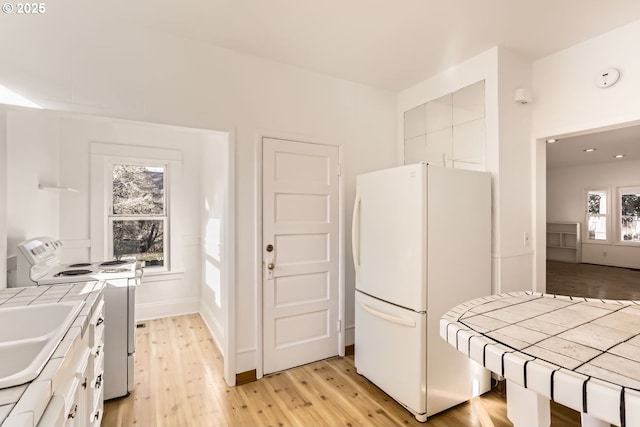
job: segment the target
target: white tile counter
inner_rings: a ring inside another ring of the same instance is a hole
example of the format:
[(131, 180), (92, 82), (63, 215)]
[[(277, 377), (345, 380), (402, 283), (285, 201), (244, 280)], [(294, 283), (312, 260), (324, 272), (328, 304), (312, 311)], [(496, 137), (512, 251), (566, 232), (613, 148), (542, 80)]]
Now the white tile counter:
[(549, 427), (550, 423), (549, 401), (553, 400), (582, 413), (582, 425), (592, 427), (613, 425), (625, 427), (640, 426), (640, 302), (603, 300), (549, 295), (529, 292), (517, 292), (485, 297), (456, 306), (443, 316), (440, 323), (440, 335), (451, 345), (488, 369), (507, 379), (507, 402), (508, 418), (517, 426)]
[[(96, 302), (101, 298), (104, 286), (103, 282), (94, 281), (71, 284), (3, 289), (0, 290), (0, 308), (59, 302), (83, 300), (85, 304), (51, 358), (50, 363), (57, 358), (64, 358), (73, 342), (80, 342), (73, 337), (83, 337), (87, 331), (89, 322), (97, 306)], [(52, 370), (53, 364), (49, 363), (34, 380), (26, 384), (0, 389), (0, 425), (35, 425), (44, 411), (52, 393), (52, 380), (56, 372), (44, 372)], [(19, 328), (19, 325), (0, 325), (4, 328), (8, 327)], [(46, 381), (40, 378), (44, 375), (49, 375)]]

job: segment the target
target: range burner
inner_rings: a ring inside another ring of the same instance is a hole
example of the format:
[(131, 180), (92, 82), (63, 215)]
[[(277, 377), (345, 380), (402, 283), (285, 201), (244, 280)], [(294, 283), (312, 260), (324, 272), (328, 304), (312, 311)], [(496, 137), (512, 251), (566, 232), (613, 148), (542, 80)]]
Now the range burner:
[(75, 263), (77, 264), (72, 264), (68, 266), (72, 268), (86, 267), (91, 266), (91, 263)]
[(93, 273), (93, 270), (80, 269), (78, 270), (65, 270), (58, 273), (53, 276), (55, 277), (68, 276), (72, 276), (85, 275)]
[(100, 264), (98, 265), (101, 266), (112, 266), (126, 264), (132, 262), (131, 260), (113, 260), (111, 261), (107, 261)]

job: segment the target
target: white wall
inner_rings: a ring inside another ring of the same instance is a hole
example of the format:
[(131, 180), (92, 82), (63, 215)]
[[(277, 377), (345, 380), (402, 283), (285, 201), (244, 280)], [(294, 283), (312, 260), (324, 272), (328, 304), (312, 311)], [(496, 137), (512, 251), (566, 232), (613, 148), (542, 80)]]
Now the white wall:
[(513, 100), (516, 89), (521, 88), (531, 90), (531, 63), (506, 49), (499, 49), (498, 60), (499, 149), (498, 159), (499, 187), (498, 229), (500, 245), (498, 255), (494, 259), (494, 272), (497, 272), (496, 283), (500, 293), (534, 289), (533, 274), (534, 264), (532, 238), (532, 207), (531, 158), (532, 104), (524, 105)]
[[(602, 130), (620, 123), (640, 121), (640, 57), (637, 53), (637, 42), (640, 38), (640, 21), (633, 23), (544, 58), (533, 63), (533, 133), (537, 140), (534, 148), (536, 161), (534, 177), (536, 191), (535, 222), (536, 281), (538, 289), (544, 289), (545, 271), (545, 247), (546, 209), (545, 202), (541, 189), (546, 188), (546, 166), (543, 160), (545, 152), (544, 139), (549, 136), (564, 136), (591, 131)], [(604, 89), (595, 86), (594, 78), (602, 68), (617, 67), (621, 73), (621, 80), (614, 86)]]
[[(618, 161), (593, 165), (548, 169), (547, 174), (547, 221), (560, 221), (579, 222), (583, 224), (582, 231), (583, 240), (582, 249), (582, 262), (632, 268), (640, 268), (640, 247), (633, 247), (617, 244), (616, 240), (619, 234), (615, 219), (619, 213), (616, 206), (617, 188), (622, 187), (640, 186), (640, 161)], [(585, 225), (585, 190), (590, 189), (600, 189), (609, 188), (611, 198), (611, 235), (612, 241), (608, 243), (586, 243), (585, 237), (587, 233)]]
[(59, 122), (55, 116), (44, 111), (20, 110), (7, 112), (7, 176), (6, 198), (7, 220), (7, 250), (9, 258), (17, 254), (17, 244), (26, 239), (39, 236), (59, 237), (59, 212), (60, 200), (69, 194), (38, 189), (39, 183), (45, 186), (70, 185), (59, 180)]
[(229, 144), (227, 135), (210, 135), (202, 143), (202, 157), (200, 178), (203, 191), (200, 209), (202, 216), (201, 226), (203, 230), (203, 252), (202, 256), (203, 276), (201, 283), (201, 301), (200, 312), (207, 323), (218, 346), (223, 349), (223, 341), (227, 332), (225, 318), (227, 308), (224, 304), (228, 297), (224, 294), (228, 292), (225, 264), (229, 255), (222, 250), (225, 243), (225, 235), (228, 189), (228, 169), (227, 164)]
[[(533, 253), (530, 244), (524, 244), (524, 234), (532, 235), (531, 221), (530, 146), (530, 108), (513, 102), (514, 90), (519, 87), (531, 87), (529, 63), (505, 49), (496, 47), (399, 93), (398, 100), (397, 121), (402, 124), (404, 112), (414, 107), (481, 80), (485, 80), (485, 170), (492, 173), (492, 248), (493, 266), (492, 291), (497, 293), (532, 288), (531, 274), (533, 263)], [(397, 136), (400, 151), (403, 140), (401, 127)]]
[[(258, 135), (283, 134), (303, 140), (325, 141), (343, 146), (345, 155), (346, 206), (353, 203), (353, 177), (356, 172), (393, 165), (396, 154), (393, 142), (396, 134), (395, 94), (185, 39), (143, 29), (131, 28), (124, 21), (118, 29), (86, 28), (81, 37), (43, 25), (38, 27), (16, 25), (0, 29), (0, 47), (4, 51), (0, 63), (0, 82), (47, 107), (144, 121), (235, 132), (236, 247), (236, 282), (231, 284), (236, 292), (236, 337), (237, 373), (256, 368), (259, 335), (256, 292), (261, 262), (256, 255), (256, 139)], [(345, 324), (353, 324), (353, 304), (347, 300)], [(43, 54), (42, 47), (45, 40), (52, 40), (49, 50)], [(347, 282), (347, 293), (350, 299), (354, 284)]]

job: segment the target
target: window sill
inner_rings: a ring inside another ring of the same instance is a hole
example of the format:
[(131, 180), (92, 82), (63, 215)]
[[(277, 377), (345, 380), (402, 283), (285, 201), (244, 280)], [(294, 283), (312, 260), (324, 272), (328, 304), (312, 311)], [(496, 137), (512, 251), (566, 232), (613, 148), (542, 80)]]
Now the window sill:
[(583, 244), (605, 245), (611, 245), (613, 244), (609, 241), (604, 240), (597, 240), (585, 239), (583, 242)]
[(143, 275), (141, 279), (142, 283), (147, 282), (154, 282), (176, 280), (182, 279), (184, 272), (182, 271), (175, 271), (177, 270), (170, 271), (162, 269), (150, 269), (148, 268), (143, 270)]
[(616, 245), (616, 246), (627, 247), (634, 247), (639, 248), (640, 246), (640, 242), (634, 241), (619, 241)]

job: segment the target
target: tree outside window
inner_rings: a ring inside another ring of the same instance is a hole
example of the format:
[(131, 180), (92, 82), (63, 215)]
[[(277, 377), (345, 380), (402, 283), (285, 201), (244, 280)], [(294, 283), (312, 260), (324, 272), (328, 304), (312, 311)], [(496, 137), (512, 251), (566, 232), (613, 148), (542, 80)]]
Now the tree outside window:
[(589, 190), (587, 193), (587, 223), (588, 231), (587, 238), (591, 240), (603, 241), (607, 241), (607, 214), (608, 198), (606, 190)]
[(143, 261), (145, 266), (165, 266), (165, 240), (167, 224), (167, 212), (165, 187), (166, 177), (166, 167), (124, 164), (114, 164), (112, 171), (112, 208), (109, 217), (111, 225), (113, 255), (117, 258), (125, 256), (134, 257), (139, 261)]
[(624, 188), (620, 190), (620, 238), (621, 242), (640, 242), (640, 187), (636, 188)]

